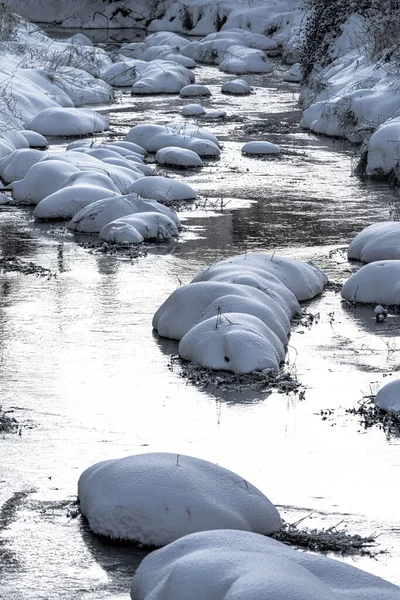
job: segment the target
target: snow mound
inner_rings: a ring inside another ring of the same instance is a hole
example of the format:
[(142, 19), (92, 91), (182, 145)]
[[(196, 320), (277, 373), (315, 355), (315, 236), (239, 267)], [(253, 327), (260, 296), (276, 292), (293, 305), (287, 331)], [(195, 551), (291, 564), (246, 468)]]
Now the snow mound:
[(102, 228), (99, 234), (99, 238), (107, 242), (116, 243), (139, 243), (132, 240), (132, 234), (138, 234), (142, 240), (139, 241), (147, 240), (168, 241), (179, 235), (177, 227), (172, 219), (161, 212), (139, 212), (121, 217), (109, 223)]
[(187, 122), (182, 123), (172, 123), (168, 125), (160, 125), (144, 124), (133, 127), (124, 138), (126, 141), (133, 142), (141, 146), (148, 152), (156, 152), (163, 148), (172, 146), (189, 149), (201, 156), (218, 156), (220, 152), (218, 139), (209, 131)]
[(161, 93), (172, 94), (179, 93), (182, 88), (194, 82), (194, 75), (189, 69), (175, 62), (160, 60), (153, 60), (140, 70), (140, 74), (135, 82), (132, 86), (131, 91), (131, 95), (156, 94)]
[(255, 154), (259, 155), (264, 154), (277, 154), (281, 152), (278, 146), (270, 142), (262, 141), (253, 141), (245, 144), (244, 145), (241, 150), (243, 154)]
[(222, 93), (237, 95), (245, 95), (251, 93), (251, 89), (247, 82), (241, 79), (233, 79), (235, 80), (228, 81), (223, 83), (221, 90)]
[(263, 51), (235, 45), (230, 47), (226, 57), (220, 62), (219, 67), (221, 71), (238, 74), (251, 73), (271, 73), (273, 69), (271, 64)]
[(210, 90), (207, 86), (203, 85), (195, 84), (191, 84), (186, 86), (180, 90), (180, 96), (183, 97), (204, 96), (208, 96), (212, 95)]
[[(78, 494), (81, 512), (88, 520), (90, 527), (94, 532), (115, 539), (135, 540), (147, 545), (163, 546), (194, 532), (227, 528), (269, 534), (280, 529), (281, 521), (278, 511), (264, 494), (237, 474), (204, 460), (184, 455), (165, 453), (149, 453), (112, 460), (106, 460), (91, 466), (81, 474), (78, 484)], [(183, 597), (182, 590), (173, 598)]]
[(366, 170), (367, 175), (373, 176), (374, 175), (387, 174), (396, 168), (400, 162), (399, 145), (398, 141), (400, 138), (400, 116), (385, 121), (372, 135), (369, 140), (367, 149), (368, 151), (368, 160)]
[(366, 263), (382, 260), (387, 260), (400, 259), (400, 223), (395, 221), (389, 221), (372, 224), (360, 232), (352, 241), (349, 246), (347, 254), (349, 259), (359, 260)]
[(238, 28), (229, 28), (229, 29), (209, 34), (202, 41), (208, 41), (218, 39), (228, 39), (237, 44), (251, 48), (267, 51), (270, 50), (275, 50), (277, 47), (277, 43), (267, 36)]
[(62, 160), (42, 160), (31, 167), (23, 179), (14, 182), (10, 185), (14, 200), (30, 204), (36, 204), (46, 197), (62, 188), (65, 183), (71, 175), (80, 172), (79, 168)]
[(208, 119), (224, 119), (227, 115), (226, 111), (222, 110), (210, 110), (212, 111), (207, 111), (206, 115)]
[(388, 383), (381, 388), (376, 395), (374, 402), (377, 407), (383, 410), (390, 412), (400, 412), (400, 379), (397, 379)]
[(201, 105), (197, 104), (191, 104), (184, 106), (182, 110), (182, 115), (190, 117), (191, 116), (199, 116), (203, 115), (207, 112), (206, 111)]
[(75, 231), (85, 233), (99, 233), (102, 228), (109, 223), (123, 217), (134, 213), (149, 212), (159, 212), (168, 216), (175, 224), (177, 228), (180, 228), (180, 221), (175, 211), (151, 199), (144, 199), (136, 194), (131, 194), (123, 196), (111, 197), (96, 201), (78, 212), (72, 219), (68, 227)]
[(0, 160), (0, 175), (3, 180), (8, 183), (18, 180), (23, 179), (33, 165), (45, 158), (48, 154), (42, 151), (33, 149), (21, 148), (23, 149), (18, 149), (1, 159)]
[(341, 294), (343, 298), (352, 302), (356, 302), (369, 304), (400, 305), (400, 260), (381, 260), (366, 265), (349, 278), (342, 288)]
[(240, 374), (262, 371), (278, 372), (281, 363), (285, 356), (285, 349), (281, 341), (266, 324), (257, 317), (244, 313), (231, 312), (218, 314), (194, 326), (184, 335), (179, 344), (179, 355), (183, 358), (209, 368), (227, 370)]
[(188, 168), (193, 167), (202, 167), (203, 163), (198, 154), (188, 149), (184, 149), (177, 147), (165, 147), (158, 151), (155, 158), (157, 163), (171, 166), (184, 167)]
[(207, 269), (194, 278), (193, 281), (202, 281), (212, 279), (214, 274), (226, 269), (227, 273), (233, 267), (239, 267), (243, 273), (254, 271), (256, 272), (261, 271), (265, 274), (272, 274), (294, 294), (298, 301), (302, 301), (310, 299), (322, 292), (328, 281), (326, 275), (317, 267), (313, 263), (300, 261), (272, 254), (264, 253), (246, 253), (248, 254), (238, 255), (215, 263)]
[(56, 107), (51, 107), (40, 112), (29, 124), (30, 129), (45, 136), (70, 136), (87, 135), (101, 132), (108, 128), (107, 120), (103, 116), (96, 112), (89, 109), (83, 109)]
[[(196, 283), (191, 283), (175, 290), (164, 302), (154, 314), (152, 324), (160, 336), (179, 340), (193, 327), (199, 322), (213, 304), (218, 304), (226, 296), (231, 295), (236, 298), (237, 304), (231, 305), (231, 312), (240, 312), (240, 298), (249, 299), (264, 305), (270, 305), (270, 296), (257, 288), (247, 285), (216, 281), (203, 281)], [(280, 306), (283, 301), (276, 295), (276, 305)], [(287, 309), (279, 308), (284, 314), (287, 321)]]
[[(101, 181), (97, 181), (97, 185), (89, 182), (82, 183), (71, 181), (71, 186), (68, 180), (63, 188), (46, 197), (38, 203), (33, 213), (35, 218), (39, 220), (49, 220), (53, 219), (62, 220), (70, 219), (80, 210), (98, 200), (118, 195), (117, 191), (110, 190), (110, 187), (101, 187)], [(93, 179), (93, 183), (100, 178), (97, 173)]]
[(117, 87), (131, 87), (137, 81), (138, 75), (136, 66), (128, 64), (127, 62), (120, 61), (113, 64), (102, 74), (102, 78), (110, 85)]
[(135, 193), (144, 198), (151, 198), (160, 202), (168, 202), (184, 200), (192, 200), (197, 198), (197, 194), (188, 184), (164, 177), (150, 176), (135, 181), (131, 186), (130, 192)]
[(250, 532), (227, 530), (194, 533), (148, 555), (139, 566), (132, 581), (131, 598), (135, 600), (175, 600), (180, 597), (189, 600), (258, 600), (266, 598), (277, 600), (318, 598), (324, 600), (399, 600), (400, 588), (384, 580), (345, 563), (322, 556), (295, 550), (273, 539)]
[(48, 142), (46, 138), (42, 135), (36, 132), (29, 130), (23, 130), (19, 133), (21, 133), (28, 143), (30, 148), (39, 149), (44, 149), (48, 147)]
[(288, 82), (293, 82), (297, 83), (301, 82), (302, 76), (300, 63), (294, 63), (288, 70), (283, 73), (283, 78), (282, 76), (283, 81)]

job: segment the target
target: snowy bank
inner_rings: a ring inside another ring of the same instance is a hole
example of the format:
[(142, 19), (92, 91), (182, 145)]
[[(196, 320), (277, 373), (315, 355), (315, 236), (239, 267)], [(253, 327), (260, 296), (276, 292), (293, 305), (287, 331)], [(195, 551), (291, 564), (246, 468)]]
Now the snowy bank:
[(94, 532), (115, 539), (135, 540), (147, 545), (162, 546), (193, 532), (227, 528), (269, 534), (279, 530), (282, 524), (278, 511), (264, 494), (240, 476), (224, 468), (204, 460), (183, 455), (167, 453), (149, 453), (100, 462), (86, 469), (79, 478), (78, 495), (82, 514), (88, 519), (90, 527)]

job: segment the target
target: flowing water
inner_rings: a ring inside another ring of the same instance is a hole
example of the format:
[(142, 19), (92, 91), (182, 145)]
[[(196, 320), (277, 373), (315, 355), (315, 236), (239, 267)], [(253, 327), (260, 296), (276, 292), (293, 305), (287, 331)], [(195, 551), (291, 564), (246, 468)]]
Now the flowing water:
[[(158, 173), (171, 175), (193, 185), (200, 200), (179, 213), (185, 228), (179, 240), (162, 246), (148, 245), (148, 255), (132, 260), (91, 251), (62, 226), (39, 225), (33, 221), (31, 209), (0, 208), (0, 252), (38, 263), (57, 275), (48, 278), (9, 273), (0, 273), (0, 375), (1, 405), (18, 419), (21, 431), (0, 438), (0, 546), (1, 598), (91, 600), (102, 598), (128, 599), (131, 576), (147, 551), (124, 544), (114, 545), (91, 534), (75, 512), (77, 481), (83, 469), (100, 460), (144, 452), (165, 451), (202, 457), (235, 471), (259, 487), (280, 509), (283, 516), (290, 523), (310, 514), (304, 525), (314, 527), (346, 526), (350, 533), (377, 534), (376, 557), (352, 557), (343, 559), (400, 585), (398, 483), (400, 470), (399, 439), (376, 427), (364, 429), (357, 416), (345, 413), (367, 394), (394, 377), (399, 369), (399, 318), (391, 316), (386, 324), (376, 325), (372, 308), (348, 308), (332, 289), (307, 304), (307, 310), (316, 317), (311, 324), (293, 327), (287, 363), (305, 389), (304, 397), (273, 392), (203, 390), (186, 381), (169, 361), (178, 344), (158, 339), (151, 327), (152, 314), (172, 291), (214, 261), (240, 252), (265, 250), (317, 263), (333, 281), (344, 282), (357, 267), (346, 262), (345, 247), (355, 234), (370, 223), (395, 218), (399, 202), (391, 187), (350, 176), (355, 150), (340, 141), (315, 136), (299, 128), (298, 85), (281, 83), (282, 68), (277, 62), (275, 75), (246, 77), (256, 91), (249, 97), (233, 97), (219, 94), (222, 81), (232, 78), (209, 66), (196, 69), (196, 81), (210, 86), (213, 95), (203, 105), (228, 111), (228, 121), (205, 122), (224, 144), (220, 160), (206, 160), (204, 169), (185, 172), (158, 168)], [(192, 102), (175, 96), (133, 97), (119, 90), (115, 106), (99, 108), (110, 117), (112, 138), (121, 136), (137, 123), (178, 119), (183, 105)], [(281, 145), (281, 156), (263, 159), (241, 156), (241, 145), (252, 139), (266, 139)], [(63, 149), (66, 140), (54, 140), (54, 150)]]

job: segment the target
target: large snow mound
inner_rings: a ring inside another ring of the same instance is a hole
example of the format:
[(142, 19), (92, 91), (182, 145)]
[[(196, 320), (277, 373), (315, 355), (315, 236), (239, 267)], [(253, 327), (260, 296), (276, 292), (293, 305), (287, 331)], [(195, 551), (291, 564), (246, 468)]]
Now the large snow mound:
[(140, 73), (135, 82), (132, 86), (131, 91), (131, 95), (140, 94), (156, 94), (161, 93), (172, 94), (179, 93), (182, 88), (194, 82), (194, 75), (189, 69), (175, 62), (163, 60), (153, 60), (140, 69)]
[(0, 175), (3, 180), (8, 183), (18, 180), (23, 179), (33, 165), (40, 161), (48, 155), (47, 153), (42, 151), (28, 148), (22, 148), (14, 151), (4, 157), (5, 158), (0, 159)]
[(149, 176), (135, 181), (131, 186), (130, 192), (135, 193), (144, 198), (151, 198), (160, 202), (168, 202), (184, 200), (192, 200), (197, 198), (197, 194), (190, 185), (170, 178), (154, 176)]
[(375, 405), (379, 408), (386, 411), (391, 412), (400, 412), (400, 378), (390, 382), (383, 386), (377, 393), (374, 400)]
[(228, 312), (230, 313), (220, 313), (192, 327), (181, 340), (179, 346), (179, 355), (184, 359), (218, 370), (227, 370), (240, 374), (262, 371), (278, 372), (285, 355), (285, 349), (281, 341), (269, 327), (257, 317), (244, 313)]
[[(240, 476), (226, 469), (204, 460), (184, 455), (165, 453), (149, 453), (100, 462), (86, 469), (80, 477), (78, 484), (78, 494), (81, 512), (88, 520), (90, 527), (94, 532), (115, 539), (135, 540), (147, 545), (162, 546), (193, 532), (225, 528), (269, 534), (280, 529), (281, 521), (278, 511), (264, 494)], [(182, 592), (175, 597), (182, 597)]]
[[(367, 149), (368, 151), (366, 173), (372, 175), (388, 174), (397, 167), (400, 163), (399, 141), (400, 137), (400, 116), (385, 121), (372, 135), (369, 140)], [(400, 109), (400, 103), (397, 98), (399, 111)]]
[(175, 600), (180, 597), (189, 600), (260, 600), (267, 598), (275, 600), (286, 600), (291, 597), (300, 600), (315, 598), (319, 600), (399, 600), (400, 588), (382, 579), (342, 562), (292, 549), (286, 545), (256, 533), (227, 530), (194, 533), (150, 554), (142, 561), (132, 581), (131, 598), (135, 600)]
[(371, 304), (400, 305), (400, 260), (383, 260), (370, 263), (364, 266), (352, 276), (349, 279), (344, 285), (341, 292), (343, 298), (352, 302)]
[(220, 152), (218, 139), (210, 132), (206, 129), (200, 128), (196, 125), (186, 122), (184, 123), (173, 123), (166, 125), (140, 124), (132, 128), (125, 137), (126, 141), (133, 142), (143, 147), (146, 151), (157, 153), (161, 148), (172, 147), (176, 147), (191, 150), (201, 156), (218, 156)]
[(149, 212), (159, 212), (165, 214), (175, 223), (176, 227), (180, 228), (180, 221), (175, 211), (151, 199), (144, 199), (136, 194), (123, 195), (125, 196), (109, 197), (92, 203), (88, 206), (80, 211), (74, 216), (69, 224), (69, 228), (75, 231), (85, 233), (99, 233), (104, 226), (122, 217), (136, 213)]
[(235, 79), (228, 81), (224, 82), (222, 86), (221, 91), (223, 93), (235, 95), (246, 95), (251, 93), (251, 89), (248, 83), (242, 79)]
[(62, 160), (43, 160), (33, 164), (23, 179), (13, 182), (11, 185), (13, 199), (19, 201), (30, 204), (36, 204), (46, 197), (62, 188), (65, 183), (71, 175), (81, 172), (79, 168)]
[(382, 260), (387, 260), (400, 259), (400, 222), (393, 221), (372, 224), (357, 234), (350, 244), (347, 253), (349, 259), (359, 260), (366, 263)]
[(251, 73), (270, 73), (274, 70), (272, 66), (265, 54), (262, 50), (251, 49), (235, 45), (230, 47), (229, 51), (219, 65), (220, 70), (225, 72), (238, 74)]
[(166, 147), (159, 150), (156, 154), (155, 158), (157, 163), (177, 167), (184, 167), (188, 168), (195, 167), (202, 167), (203, 163), (200, 157), (197, 153), (190, 150), (177, 147)]
[(29, 124), (29, 129), (46, 136), (71, 136), (86, 135), (101, 132), (108, 128), (107, 120), (97, 112), (87, 109), (79, 108), (81, 109), (57, 107), (52, 107), (41, 111)]

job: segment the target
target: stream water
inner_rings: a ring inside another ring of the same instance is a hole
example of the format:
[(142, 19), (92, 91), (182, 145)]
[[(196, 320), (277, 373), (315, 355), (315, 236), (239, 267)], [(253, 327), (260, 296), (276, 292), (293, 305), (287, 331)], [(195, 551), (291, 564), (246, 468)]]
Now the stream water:
[[(349, 533), (378, 534), (375, 557), (347, 557), (342, 559), (400, 585), (400, 531), (398, 484), (400, 469), (399, 439), (376, 427), (364, 429), (357, 416), (345, 413), (367, 394), (399, 374), (399, 317), (390, 317), (386, 324), (376, 325), (371, 307), (352, 309), (342, 303), (340, 295), (330, 290), (307, 304), (307, 310), (318, 317), (310, 324), (293, 327), (287, 364), (305, 388), (304, 398), (291, 394), (201, 389), (186, 381), (169, 362), (178, 345), (157, 339), (150, 326), (154, 311), (181, 282), (185, 283), (212, 262), (240, 252), (266, 250), (301, 259), (313, 260), (333, 281), (344, 282), (357, 267), (346, 262), (345, 247), (356, 233), (372, 222), (396, 218), (399, 202), (390, 186), (350, 176), (355, 150), (342, 142), (312, 135), (299, 128), (298, 85), (282, 83), (282, 67), (277, 63), (274, 75), (245, 77), (256, 91), (249, 97), (223, 96), (219, 91), (223, 81), (232, 78), (211, 67), (196, 68), (196, 82), (208, 85), (213, 93), (203, 106), (228, 110), (229, 120), (205, 123), (224, 144), (220, 160), (207, 160), (202, 171), (157, 170), (192, 184), (200, 200), (180, 213), (185, 228), (179, 240), (163, 246), (149, 245), (147, 256), (132, 260), (91, 251), (63, 227), (34, 223), (31, 209), (0, 207), (0, 254), (15, 255), (48, 268), (57, 275), (50, 278), (0, 273), (0, 404), (20, 421), (20, 434), (4, 434), (0, 439), (0, 598), (24, 600), (59, 598), (71, 600), (128, 599), (131, 576), (147, 551), (124, 544), (113, 545), (93, 535), (75, 513), (76, 487), (80, 473), (96, 461), (144, 452), (167, 451), (201, 457), (231, 469), (255, 484), (279, 507), (285, 520), (292, 522), (309, 515), (303, 525), (313, 527), (346, 526)], [(116, 104), (99, 109), (110, 117), (110, 137), (123, 136), (131, 126), (143, 122), (165, 122), (177, 117), (186, 101), (174, 96), (132, 97), (119, 90)], [(239, 153), (243, 143), (252, 139), (267, 139), (280, 145), (283, 154), (272, 159), (246, 158)], [(53, 140), (53, 150), (64, 149), (66, 140)]]

